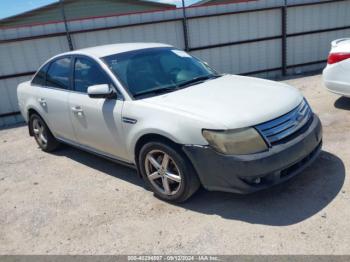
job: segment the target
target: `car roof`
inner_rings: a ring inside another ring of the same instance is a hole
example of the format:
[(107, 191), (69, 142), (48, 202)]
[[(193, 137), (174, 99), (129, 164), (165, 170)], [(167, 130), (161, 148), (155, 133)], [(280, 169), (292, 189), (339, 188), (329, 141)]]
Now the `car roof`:
[(80, 54), (92, 56), (100, 58), (103, 57), (115, 54), (131, 51), (150, 48), (167, 47), (173, 47), (170, 45), (158, 43), (121, 43), (119, 44), (114, 44), (104, 45), (93, 47), (81, 49), (76, 50), (64, 53), (64, 55), (75, 54)]

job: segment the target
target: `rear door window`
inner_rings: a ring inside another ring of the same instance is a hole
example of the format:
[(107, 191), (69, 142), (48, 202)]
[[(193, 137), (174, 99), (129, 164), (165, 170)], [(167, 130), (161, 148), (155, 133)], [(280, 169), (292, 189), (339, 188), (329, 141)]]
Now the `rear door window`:
[(56, 60), (50, 64), (47, 74), (46, 79), (46, 85), (50, 87), (58, 88), (63, 89), (69, 89), (71, 60), (70, 56), (69, 57), (61, 58)]

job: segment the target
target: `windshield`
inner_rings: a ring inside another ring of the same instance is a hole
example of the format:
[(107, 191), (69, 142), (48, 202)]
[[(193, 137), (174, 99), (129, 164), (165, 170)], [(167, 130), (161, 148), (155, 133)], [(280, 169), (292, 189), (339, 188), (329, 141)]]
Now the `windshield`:
[(204, 63), (183, 51), (172, 48), (152, 48), (127, 52), (104, 57), (103, 60), (109, 67), (116, 76), (134, 97), (142, 97), (161, 93), (174, 91), (218, 76), (216, 72)]

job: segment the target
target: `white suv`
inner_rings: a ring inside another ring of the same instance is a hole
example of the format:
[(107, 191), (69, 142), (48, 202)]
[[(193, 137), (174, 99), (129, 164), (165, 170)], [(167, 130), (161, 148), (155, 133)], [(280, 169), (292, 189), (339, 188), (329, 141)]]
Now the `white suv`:
[(39, 146), (45, 151), (53, 151), (62, 142), (135, 167), (157, 196), (165, 200), (178, 202), (185, 201), (202, 185), (207, 189), (241, 193), (248, 193), (263, 189), (293, 177), (315, 159), (321, 149), (322, 137), (321, 123), (301, 94), (294, 88), (277, 82), (233, 75), (220, 75), (205, 63), (185, 52), (165, 44), (134, 43), (102, 46), (64, 53), (49, 60), (40, 68), (31, 81), (21, 83), (18, 88), (18, 101), (23, 116), (28, 123), (30, 135), (34, 136)]

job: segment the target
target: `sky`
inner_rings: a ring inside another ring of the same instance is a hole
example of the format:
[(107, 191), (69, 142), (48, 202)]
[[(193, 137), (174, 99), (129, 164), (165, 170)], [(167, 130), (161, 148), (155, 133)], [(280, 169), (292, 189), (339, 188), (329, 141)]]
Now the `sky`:
[[(58, 1), (56, 0), (0, 0), (0, 19), (7, 17), (33, 9), (52, 3)], [(181, 0), (154, 0), (152, 1), (167, 3), (175, 4), (179, 6), (181, 6)], [(187, 6), (188, 5), (189, 5), (198, 1), (199, 0), (185, 0)]]

